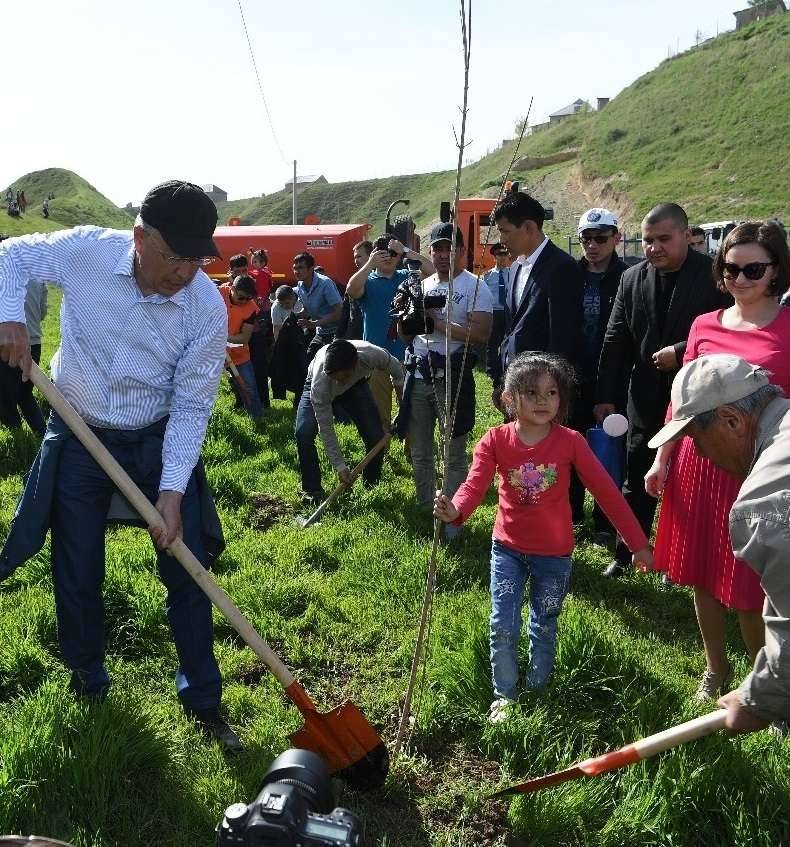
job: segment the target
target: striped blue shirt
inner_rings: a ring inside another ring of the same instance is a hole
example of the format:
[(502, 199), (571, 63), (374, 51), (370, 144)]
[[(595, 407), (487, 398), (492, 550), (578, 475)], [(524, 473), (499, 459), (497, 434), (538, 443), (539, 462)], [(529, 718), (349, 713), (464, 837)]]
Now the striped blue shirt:
[(55, 384), (89, 424), (96, 427), (126, 430), (143, 428), (170, 414), (163, 445), (163, 469), (159, 490), (184, 491), (198, 458), (224, 366), (227, 325), (226, 308), (212, 281), (200, 270), (186, 287), (171, 297), (142, 294), (133, 275), (134, 251), (132, 233), (87, 226), (52, 233), (28, 235), (0, 242), (0, 321), (25, 322), (25, 291), (29, 279), (48, 281), (64, 290), (61, 311), (61, 344), (51, 363)]

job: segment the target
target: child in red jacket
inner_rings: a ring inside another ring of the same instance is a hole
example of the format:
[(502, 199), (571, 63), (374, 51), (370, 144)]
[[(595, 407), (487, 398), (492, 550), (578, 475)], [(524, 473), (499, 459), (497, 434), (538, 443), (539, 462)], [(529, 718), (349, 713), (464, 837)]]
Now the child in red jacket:
[(559, 424), (566, 418), (574, 384), (573, 368), (563, 359), (547, 354), (529, 352), (518, 355), (506, 372), (502, 400), (514, 421), (490, 429), (475, 448), (472, 469), (452, 500), (437, 491), (434, 514), (444, 522), (461, 525), (484, 499), (495, 473), (499, 474), (499, 505), (494, 527), (491, 560), (491, 588), (490, 651), (494, 692), (489, 718), (494, 723), (506, 719), (510, 705), (516, 699), (518, 677), (517, 650), (521, 626), (521, 610), (527, 579), (530, 579), (530, 660), (526, 683), (527, 690), (545, 686), (554, 664), (558, 617), (568, 590), (574, 541), (569, 496), (570, 473), (573, 468), (634, 553), (634, 563), (643, 568), (652, 566), (652, 556), (645, 535), (617, 487), (579, 433)]

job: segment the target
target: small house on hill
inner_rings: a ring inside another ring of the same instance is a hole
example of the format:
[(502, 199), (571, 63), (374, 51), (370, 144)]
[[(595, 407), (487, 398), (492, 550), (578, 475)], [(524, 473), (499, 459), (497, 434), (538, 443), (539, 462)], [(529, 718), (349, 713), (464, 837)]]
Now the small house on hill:
[(226, 202), (228, 198), (227, 192), (213, 184), (201, 185), (202, 190), (208, 195), (213, 202)]
[(581, 99), (577, 99), (572, 103), (565, 107), (549, 115), (549, 123), (552, 125), (557, 123), (567, 118), (584, 110), (587, 106), (586, 102)]
[[(322, 175), (297, 175), (296, 180), (296, 191), (298, 193), (311, 185), (328, 184), (328, 180)], [(293, 179), (290, 179), (285, 183), (284, 190), (289, 192), (292, 191)]]
[(736, 19), (736, 30), (740, 29), (753, 23), (775, 15), (785, 13), (787, 9), (783, 0), (765, 0), (765, 1), (733, 13)]

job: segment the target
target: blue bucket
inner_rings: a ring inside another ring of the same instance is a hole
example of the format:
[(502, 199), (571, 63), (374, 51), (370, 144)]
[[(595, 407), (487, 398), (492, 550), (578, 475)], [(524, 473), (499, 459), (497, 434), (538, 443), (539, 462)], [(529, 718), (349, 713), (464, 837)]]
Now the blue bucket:
[(592, 428), (588, 429), (586, 435), (588, 443), (592, 451), (619, 488), (623, 485), (624, 477), (624, 453), (625, 435), (617, 437), (608, 436), (600, 424)]

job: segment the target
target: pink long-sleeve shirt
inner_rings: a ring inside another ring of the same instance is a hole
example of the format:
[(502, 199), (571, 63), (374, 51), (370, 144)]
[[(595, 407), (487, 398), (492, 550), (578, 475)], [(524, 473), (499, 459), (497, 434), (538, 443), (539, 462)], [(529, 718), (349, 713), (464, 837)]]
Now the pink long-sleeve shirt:
[(462, 515), (456, 523), (464, 522), (483, 500), (495, 474), (499, 474), (499, 505), (493, 532), (495, 539), (522, 553), (552, 556), (567, 556), (573, 551), (574, 541), (569, 495), (570, 473), (573, 468), (633, 552), (646, 547), (648, 540), (618, 488), (592, 452), (583, 436), (576, 431), (554, 424), (549, 434), (534, 446), (525, 445), (520, 439), (514, 422), (491, 428), (475, 447), (472, 467), (466, 479), (451, 500)]

